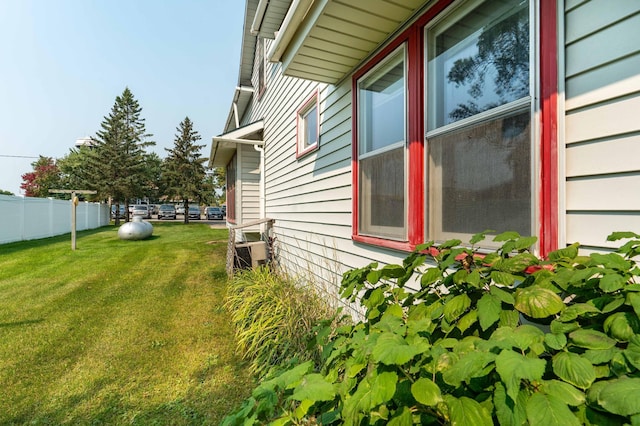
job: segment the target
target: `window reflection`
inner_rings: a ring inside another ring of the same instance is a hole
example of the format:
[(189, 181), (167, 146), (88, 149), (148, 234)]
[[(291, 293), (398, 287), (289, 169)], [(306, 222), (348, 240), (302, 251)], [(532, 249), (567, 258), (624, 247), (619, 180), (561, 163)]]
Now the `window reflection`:
[(453, 23), (446, 21), (431, 29), (428, 38), (429, 53), (428, 68), (428, 129), (432, 130), (529, 95), (529, 11), (527, 2), (494, 0), (485, 3), (470, 11), (462, 18)]

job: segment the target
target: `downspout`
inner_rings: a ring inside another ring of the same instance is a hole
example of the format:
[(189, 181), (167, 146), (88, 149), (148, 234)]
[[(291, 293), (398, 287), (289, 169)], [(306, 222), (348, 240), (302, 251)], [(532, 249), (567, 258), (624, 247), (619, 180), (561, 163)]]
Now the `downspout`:
[[(260, 219), (266, 218), (266, 184), (265, 179), (266, 175), (265, 168), (265, 150), (264, 146), (254, 145), (254, 149), (260, 153), (260, 174), (259, 197), (259, 215)], [(266, 232), (265, 224), (264, 223), (260, 225), (260, 232), (262, 233)]]
[(293, 0), (293, 1), (284, 19), (279, 31), (277, 32), (275, 40), (267, 56), (270, 62), (279, 62), (284, 52), (293, 38), (295, 31), (303, 20), (314, 1), (315, 0)]
[(240, 127), (240, 118), (239, 116), (237, 103), (238, 103), (240, 92), (244, 91), (253, 93), (254, 91), (255, 90), (251, 87), (243, 86), (237, 86), (235, 90), (233, 101), (232, 105), (235, 119), (235, 127), (236, 129)]
[[(237, 101), (234, 101), (233, 103), (233, 107), (235, 122), (235, 127), (236, 129), (240, 127), (239, 124), (239, 118), (238, 114)], [(239, 93), (238, 91), (237, 93)]]

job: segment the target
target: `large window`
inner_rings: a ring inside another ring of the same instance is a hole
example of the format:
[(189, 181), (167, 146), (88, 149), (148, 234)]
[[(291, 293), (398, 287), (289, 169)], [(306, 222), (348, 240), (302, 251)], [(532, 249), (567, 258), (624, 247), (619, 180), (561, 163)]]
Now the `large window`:
[(403, 45), (378, 66), (357, 81), (358, 105), (357, 129), (359, 137), (358, 152), (359, 196), (359, 234), (370, 235), (402, 240), (406, 239), (405, 166), (407, 122), (406, 116), (407, 88), (405, 49)]
[(535, 76), (531, 75), (536, 57), (531, 19), (535, 14), (527, 0), (476, 0), (455, 2), (439, 1), (354, 75), (354, 118), (355, 199), (354, 238), (360, 241), (408, 249), (424, 241), (457, 238), (467, 241), (472, 234), (490, 229), (500, 232), (513, 229), (524, 235), (535, 234), (536, 151), (532, 142), (536, 140), (536, 127), (533, 123)]
[(531, 234), (532, 211), (531, 196), (531, 116), (529, 10), (527, 3), (520, 1), (488, 0), (483, 2), (467, 3), (425, 30), (425, 46), (427, 59), (425, 112), (427, 125), (426, 140), (429, 154), (427, 210), (429, 219), (428, 236), (439, 241), (458, 236), (464, 238), (487, 229), (498, 231), (515, 230), (524, 235)]

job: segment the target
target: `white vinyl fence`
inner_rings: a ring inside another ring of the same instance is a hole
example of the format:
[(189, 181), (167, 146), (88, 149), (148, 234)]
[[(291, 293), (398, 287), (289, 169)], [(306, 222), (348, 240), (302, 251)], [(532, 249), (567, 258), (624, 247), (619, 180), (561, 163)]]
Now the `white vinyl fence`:
[[(17, 241), (44, 238), (71, 232), (71, 212), (72, 206), (71, 201), (45, 198), (21, 197), (0, 195), (0, 244)], [(76, 230), (80, 231), (108, 225), (110, 220), (108, 204), (98, 203), (80, 202), (76, 209)]]

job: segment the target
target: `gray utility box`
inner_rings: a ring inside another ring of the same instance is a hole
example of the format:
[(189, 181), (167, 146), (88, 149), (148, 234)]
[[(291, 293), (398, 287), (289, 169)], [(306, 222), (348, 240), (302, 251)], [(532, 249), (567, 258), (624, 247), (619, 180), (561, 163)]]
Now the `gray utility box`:
[(266, 263), (267, 257), (267, 245), (265, 241), (252, 241), (254, 242), (237, 243), (235, 247), (235, 269), (244, 269), (253, 268)]

